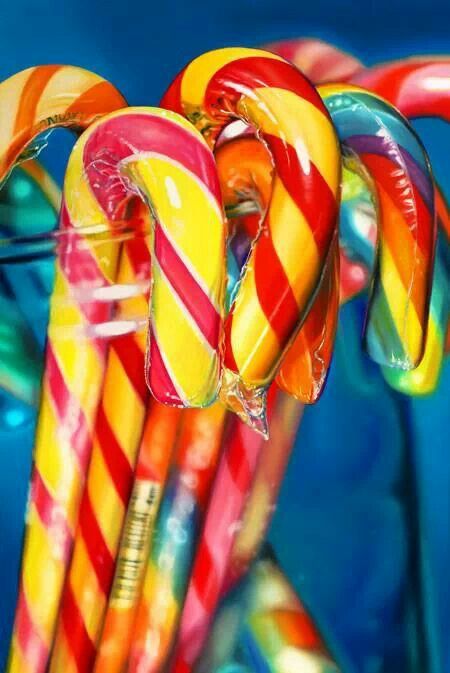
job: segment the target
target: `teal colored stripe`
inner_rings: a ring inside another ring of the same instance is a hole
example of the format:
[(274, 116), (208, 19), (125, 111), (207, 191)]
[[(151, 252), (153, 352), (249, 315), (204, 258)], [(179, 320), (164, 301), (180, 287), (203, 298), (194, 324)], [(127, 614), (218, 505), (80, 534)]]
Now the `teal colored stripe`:
[(391, 314), (384, 289), (382, 288), (381, 284), (376, 284), (372, 297), (371, 307), (368, 318), (365, 336), (366, 347), (367, 351), (373, 360), (381, 365), (406, 369), (410, 366), (409, 358), (403, 347), (402, 343)]

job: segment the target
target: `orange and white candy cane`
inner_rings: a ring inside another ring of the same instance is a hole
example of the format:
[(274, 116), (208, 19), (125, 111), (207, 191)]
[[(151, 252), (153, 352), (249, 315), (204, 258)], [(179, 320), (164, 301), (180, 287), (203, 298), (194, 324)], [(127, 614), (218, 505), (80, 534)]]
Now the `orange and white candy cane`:
[[(153, 394), (167, 403), (206, 405), (217, 396), (221, 366), (220, 346), (225, 278), (225, 229), (220, 198), (220, 188), (213, 154), (198, 131), (181, 116), (169, 111), (146, 107), (133, 107), (111, 113), (92, 125), (79, 139), (69, 159), (64, 186), (65, 199), (77, 202), (77, 221), (88, 224), (93, 212), (104, 211), (110, 219), (138, 191), (155, 216), (151, 241), (151, 274), (149, 379)], [(137, 372), (131, 360), (136, 349), (143, 351), (136, 334), (136, 343), (126, 340), (121, 353), (113, 341), (106, 372), (103, 398), (95, 427), (94, 447), (81, 507), (73, 554), (62, 599), (58, 625), (49, 668), (52, 673), (75, 671), (91, 672), (107, 607), (127, 504), (131, 492), (145, 409), (144, 361), (136, 354)], [(176, 375), (177, 388), (167, 387), (167, 370)]]
[(228, 122), (238, 119), (255, 127), (257, 135), (268, 147), (275, 166), (270, 200), (261, 231), (247, 263), (237, 294), (225, 323), (225, 370), (221, 393), (223, 399), (245, 419), (251, 419), (254, 426), (265, 432), (264, 411), (264, 392), (272, 379), (286, 350), (307, 314), (309, 305), (316, 291), (336, 232), (340, 170), (340, 154), (333, 126), (322, 102), (313, 86), (295, 67), (276, 55), (258, 49), (228, 48), (209, 52), (193, 60), (175, 79), (162, 100), (162, 106), (182, 113), (199, 129), (212, 147)]
[[(93, 240), (77, 230), (78, 221), (70, 217), (70, 204), (65, 203), (61, 209), (60, 228), (64, 233), (58, 238), (55, 286), (51, 301), (48, 339), (40, 409), (34, 449), (34, 462), (23, 552), (20, 587), (8, 667), (9, 673), (43, 673), (46, 669), (65, 572), (72, 545), (72, 540), (85, 473), (91, 450), (91, 433), (103, 377), (105, 346), (100, 340), (61, 336), (61, 329), (71, 325), (85, 326), (108, 320), (109, 304), (97, 300), (83, 301), (76, 294), (78, 290), (108, 288), (115, 280), (118, 247), (107, 232), (106, 238)], [(24, 70), (0, 83), (0, 184), (15, 165), (37, 154), (43, 145), (38, 136), (56, 127), (66, 127), (81, 131), (98, 117), (126, 105), (124, 98), (111, 84), (95, 73), (73, 66), (45, 65)]]

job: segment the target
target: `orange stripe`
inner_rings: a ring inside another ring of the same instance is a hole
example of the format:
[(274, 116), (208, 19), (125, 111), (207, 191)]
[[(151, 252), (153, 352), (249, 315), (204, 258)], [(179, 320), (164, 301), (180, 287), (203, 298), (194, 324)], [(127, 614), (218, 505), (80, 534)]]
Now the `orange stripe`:
[[(418, 245), (414, 240), (401, 214), (383, 188), (379, 184), (379, 204), (382, 215), (384, 244), (388, 247), (395, 262), (396, 270), (405, 289), (408, 293), (417, 313), (419, 320), (423, 321), (425, 308), (427, 299), (423, 291), (424, 275), (426, 271), (426, 263), (423, 255)], [(414, 283), (410, 282), (414, 276)], [(387, 226), (386, 220), (390, 220)]]
[(49, 65), (35, 68), (31, 73), (22, 92), (15, 121), (14, 134), (6, 156), (6, 163), (9, 168), (13, 163), (19, 153), (27, 144), (31, 139), (33, 135), (33, 130), (36, 111), (39, 101), (49, 81), (62, 66), (56, 65)]
[(88, 89), (83, 93), (67, 108), (66, 112), (69, 113), (75, 111), (80, 115), (85, 115), (91, 118), (95, 118), (99, 116), (119, 109), (126, 106), (126, 102), (112, 84), (106, 81), (101, 81)]

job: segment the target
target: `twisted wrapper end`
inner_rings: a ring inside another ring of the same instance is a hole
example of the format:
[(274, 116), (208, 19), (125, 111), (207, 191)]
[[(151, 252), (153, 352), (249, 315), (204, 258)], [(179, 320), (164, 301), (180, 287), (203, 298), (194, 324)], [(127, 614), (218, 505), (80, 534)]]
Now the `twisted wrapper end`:
[(267, 408), (267, 390), (263, 388), (250, 388), (245, 385), (237, 374), (224, 367), (223, 373), (221, 390), (219, 396), (220, 401), (224, 404), (232, 411), (237, 414), (242, 421), (262, 436), (267, 440), (269, 438), (269, 434), (266, 410)]

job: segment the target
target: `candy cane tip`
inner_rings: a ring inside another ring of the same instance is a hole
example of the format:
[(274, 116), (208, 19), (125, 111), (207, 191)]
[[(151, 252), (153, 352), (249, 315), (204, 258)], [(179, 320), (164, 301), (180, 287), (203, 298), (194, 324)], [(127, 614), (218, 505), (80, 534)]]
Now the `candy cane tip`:
[(229, 370), (225, 370), (223, 375), (222, 384), (220, 392), (220, 400), (232, 411), (237, 414), (242, 421), (256, 432), (263, 436), (266, 441), (269, 437), (269, 433), (266, 413), (267, 395), (266, 389), (258, 389), (250, 388), (245, 385), (237, 374)]

